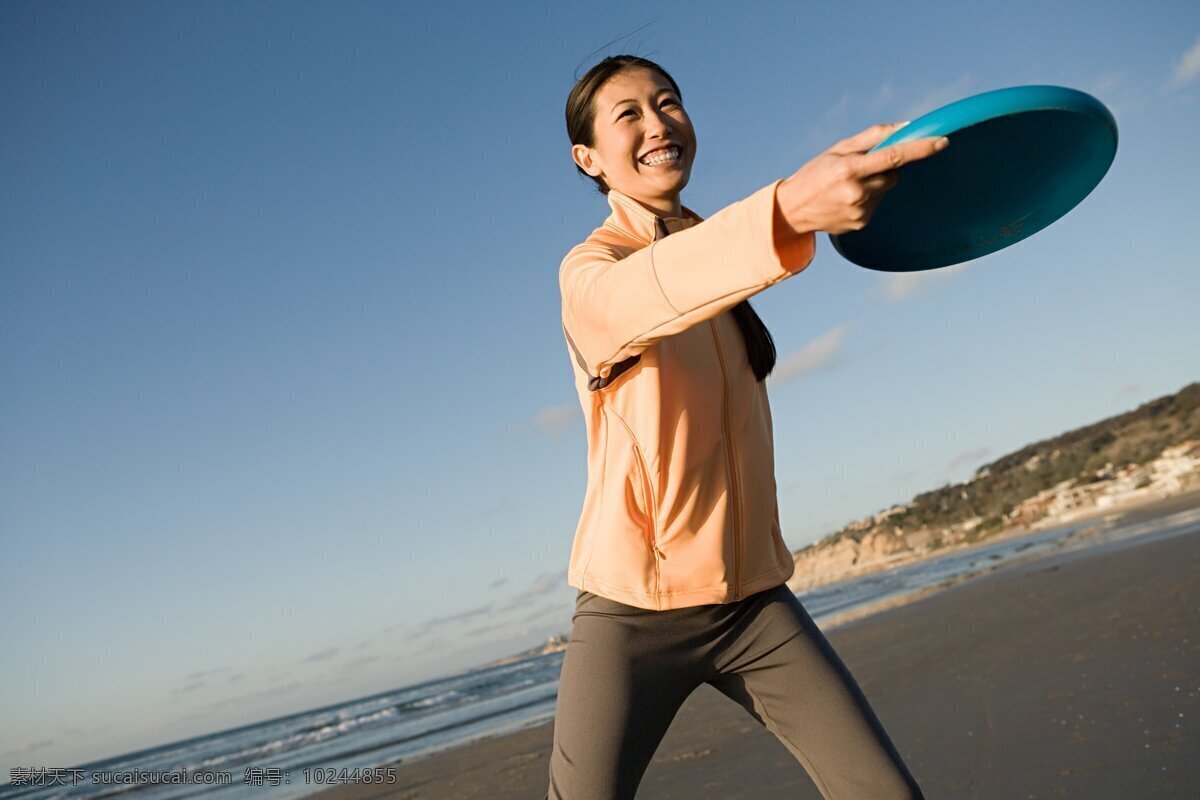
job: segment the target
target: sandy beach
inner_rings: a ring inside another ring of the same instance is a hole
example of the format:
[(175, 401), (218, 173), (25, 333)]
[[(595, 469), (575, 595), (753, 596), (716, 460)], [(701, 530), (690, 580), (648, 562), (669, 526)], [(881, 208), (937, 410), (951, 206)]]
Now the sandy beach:
[[(1200, 530), (1169, 538), (1137, 540), (1015, 564), (830, 631), (828, 636), (859, 682), (928, 798), (1019, 799), (1032, 798), (1196, 798), (1200, 777), (1200, 534)], [(706, 685), (693, 694), (680, 712), (644, 778), (638, 796), (649, 800), (821, 798), (803, 769), (777, 740), (737, 706)], [(397, 785), (351, 785), (321, 792), (321, 800), (439, 800), (543, 798), (553, 729), (552, 722), (395, 766)], [(1130, 513), (1129, 518), (1148, 518), (1197, 503), (1194, 495)]]

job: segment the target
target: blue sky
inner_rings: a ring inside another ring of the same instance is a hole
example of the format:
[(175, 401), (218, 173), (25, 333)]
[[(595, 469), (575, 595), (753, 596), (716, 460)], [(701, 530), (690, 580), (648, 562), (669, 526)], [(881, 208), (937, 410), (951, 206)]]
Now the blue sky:
[(1195, 246), (1200, 178), (1200, 9), (1195, 4), (891, 3), (524, 3), (8, 3), (0, 5), (0, 519), (6, 570), (0, 586), (0, 766), (67, 765), (400, 686), (513, 652), (569, 628), (572, 596), (564, 575), (585, 484), (585, 438), (559, 321), (557, 270), (561, 257), (607, 215), (607, 203), (572, 168), (562, 113), (573, 79), (604, 54), (634, 50), (664, 64), (680, 84), (700, 145), (684, 203), (706, 216), (793, 171), (842, 137), (990, 89), (1045, 82), (1089, 91), (1111, 108), (1120, 126), (1120, 149), (1105, 182), (1060, 222), (1011, 248), (960, 267), (898, 278), (857, 268), (840, 258), (823, 235), (807, 271), (753, 298), (781, 353), (771, 390), (782, 530), (796, 549), (850, 521), (952, 480), (1021, 445), (1125, 410), (1198, 379)]

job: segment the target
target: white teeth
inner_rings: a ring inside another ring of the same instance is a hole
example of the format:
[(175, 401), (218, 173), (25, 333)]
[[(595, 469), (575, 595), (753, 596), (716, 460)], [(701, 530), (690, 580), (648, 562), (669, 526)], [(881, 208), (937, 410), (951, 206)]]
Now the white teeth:
[(672, 146), (660, 154), (647, 159), (643, 159), (642, 163), (653, 166), (677, 160), (681, 157), (680, 148)]

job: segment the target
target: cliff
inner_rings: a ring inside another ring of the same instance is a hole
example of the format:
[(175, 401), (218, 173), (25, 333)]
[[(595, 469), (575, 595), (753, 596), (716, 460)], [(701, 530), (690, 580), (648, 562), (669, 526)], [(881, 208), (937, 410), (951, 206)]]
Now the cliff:
[(978, 469), (969, 481), (946, 485), (856, 522), (793, 554), (797, 570), (788, 585), (797, 591), (865, 574), (919, 559), (944, 548), (973, 543), (1003, 533), (1044, 528), (1133, 502), (1172, 495), (1200, 485), (1200, 383), (1192, 383), (1176, 393), (1148, 402), (1132, 411), (1024, 447)]

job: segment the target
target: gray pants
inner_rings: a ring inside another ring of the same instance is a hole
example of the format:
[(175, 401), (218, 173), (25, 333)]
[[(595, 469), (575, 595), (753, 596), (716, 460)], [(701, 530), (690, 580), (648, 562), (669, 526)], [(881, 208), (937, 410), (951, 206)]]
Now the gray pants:
[(780, 739), (806, 770), (826, 800), (912, 800), (924, 797), (851, 674), (793, 593), (784, 584), (734, 602), (662, 611), (639, 609), (582, 590), (578, 595), (571, 636), (563, 661), (556, 710), (547, 800), (632, 800), (653, 755), (680, 707), (693, 690), (706, 682), (737, 702)]

